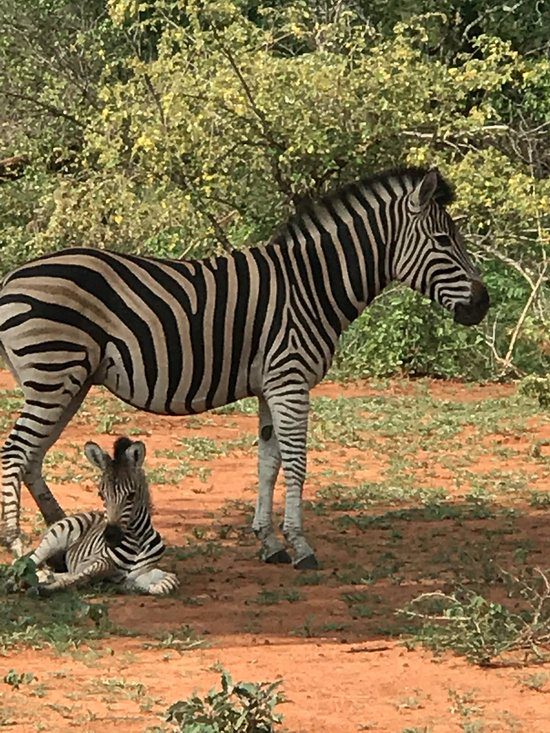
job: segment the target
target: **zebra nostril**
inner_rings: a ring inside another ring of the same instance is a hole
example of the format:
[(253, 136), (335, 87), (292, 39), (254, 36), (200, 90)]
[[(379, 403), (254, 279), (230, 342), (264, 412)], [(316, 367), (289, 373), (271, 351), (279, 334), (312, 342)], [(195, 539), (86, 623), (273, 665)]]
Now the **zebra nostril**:
[(107, 545), (112, 548), (117, 547), (121, 544), (123, 539), (124, 535), (121, 529), (118, 525), (112, 524), (108, 524), (104, 531), (104, 538)]
[(471, 295), (471, 302), (474, 307), (484, 311), (486, 313), (490, 305), (490, 298), (487, 289), (483, 283), (477, 280), (472, 282)]
[(490, 305), (490, 299), (486, 288), (484, 284), (477, 280), (471, 282), (471, 293), (469, 302), (457, 304), (454, 311), (454, 318), (457, 323), (468, 326), (479, 324), (486, 315)]

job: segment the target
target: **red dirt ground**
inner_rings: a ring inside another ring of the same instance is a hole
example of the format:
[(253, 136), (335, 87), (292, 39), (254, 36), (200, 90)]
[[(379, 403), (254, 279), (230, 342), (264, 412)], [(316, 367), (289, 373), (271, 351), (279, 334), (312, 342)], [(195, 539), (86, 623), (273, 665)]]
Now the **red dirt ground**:
[[(550, 729), (550, 666), (481, 669), (449, 654), (439, 658), (424, 650), (409, 650), (385, 633), (395, 622), (394, 611), (423, 590), (443, 586), (454, 577), (453, 557), (439, 559), (435, 556), (456, 545), (471, 550), (474, 557), (486, 519), (461, 522), (400, 523), (401, 541), (400, 570), (404, 580), (397, 585), (384, 576), (368, 587), (348, 584), (341, 574), (358, 567), (371, 568), (393, 557), (385, 529), (335, 529), (329, 517), (306, 512), (306, 528), (321, 562), (321, 584), (304, 585), (290, 566), (264, 566), (257, 560), (257, 546), (244, 524), (242, 505), (227, 502), (255, 501), (256, 459), (253, 450), (243, 450), (192, 465), (209, 467), (212, 472), (203, 482), (192, 471), (177, 484), (153, 485), (157, 526), (169, 546), (198, 549), (185, 558), (170, 550), (163, 566), (177, 569), (182, 585), (176, 597), (161, 599), (133, 596), (108, 596), (111, 620), (141, 634), (131, 638), (111, 636), (88, 648), (61, 654), (48, 650), (19, 650), (0, 658), (0, 680), (9, 669), (33, 672), (37, 680), (16, 690), (0, 682), (0, 725), (19, 732), (80, 730), (91, 733), (119, 730), (124, 733), (164, 730), (161, 715), (170, 703), (219, 684), (219, 664), (239, 680), (254, 681), (281, 679), (288, 702), (281, 707), (285, 730), (295, 733), (406, 733), (503, 732), (548, 733)], [(147, 467), (151, 470), (178, 462), (155, 454), (157, 450), (177, 449), (179, 438), (193, 436), (229, 441), (256, 433), (256, 417), (238, 414), (202, 416), (198, 418), (165, 418), (133, 412), (130, 425), (139, 428), (147, 447)], [(65, 451), (82, 472), (82, 477), (50, 482), (66, 511), (98, 507), (93, 478), (81, 453), (83, 441), (92, 438), (110, 449), (114, 435), (94, 435), (89, 424), (95, 407), (85, 407), (66, 430), (54, 451)], [(544, 513), (527, 511), (516, 522), (513, 538), (503, 540), (500, 551), (510, 556), (518, 535), (534, 538), (542, 566), (549, 556), (550, 540)], [(473, 401), (512, 395), (512, 385), (470, 386), (434, 381), (427, 386), (434, 399)], [(159, 646), (154, 636), (186, 625), (209, 644), (186, 652)], [(381, 395), (366, 383), (346, 386), (325, 383), (315, 390), (316, 397)], [(366, 591), (375, 612), (353, 616), (342, 594)], [(550, 440), (549, 424), (541, 419), (530, 426), (529, 441), (519, 444), (518, 455), (526, 459), (533, 439)], [(375, 481), (385, 472), (384, 456), (371, 457), (356, 479)], [(339, 448), (331, 454), (331, 468), (363, 457), (359, 451)], [(30, 530), (35, 512), (24, 495), (25, 529)], [(272, 606), (260, 602), (262, 590), (283, 594)], [(406, 395), (413, 385), (390, 384), (385, 393)], [(0, 389), (14, 389), (10, 376), (0, 372)], [(542, 675), (539, 690), (525, 682), (532, 674)], [(432, 563), (437, 580), (426, 580), (426, 564)], [(455, 486), (441, 470), (436, 484)], [(504, 529), (507, 518), (495, 518), (492, 527)], [(293, 603), (283, 596), (290, 590), (301, 594)], [(550, 489), (545, 479), (534, 478), (536, 487)], [(314, 458), (323, 454), (312, 451), (311, 472), (319, 470)], [(277, 491), (277, 510), (282, 510), (282, 490)], [(141, 694), (135, 693), (137, 682), (145, 687)], [(115, 433), (124, 434), (124, 424)]]

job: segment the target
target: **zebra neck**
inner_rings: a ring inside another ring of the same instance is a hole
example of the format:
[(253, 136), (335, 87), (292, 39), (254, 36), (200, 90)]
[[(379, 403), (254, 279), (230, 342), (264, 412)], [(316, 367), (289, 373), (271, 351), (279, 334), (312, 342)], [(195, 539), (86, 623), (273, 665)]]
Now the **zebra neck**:
[(346, 200), (335, 200), (326, 202), (309, 212), (289, 226), (288, 234), (294, 245), (295, 254), (301, 254), (311, 274), (311, 281), (316, 297), (324, 312), (333, 311), (340, 332), (346, 328), (386, 286), (391, 280), (390, 246), (392, 234), (388, 213), (377, 199), (366, 190), (358, 187)]
[(141, 507), (136, 513), (127, 526), (127, 534), (133, 535), (144, 536), (153, 531), (154, 531), (149, 510), (145, 507)]

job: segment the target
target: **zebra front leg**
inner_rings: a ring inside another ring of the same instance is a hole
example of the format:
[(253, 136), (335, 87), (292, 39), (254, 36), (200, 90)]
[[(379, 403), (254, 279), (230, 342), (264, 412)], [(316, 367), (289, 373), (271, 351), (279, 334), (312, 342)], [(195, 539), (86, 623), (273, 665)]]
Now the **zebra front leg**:
[(47, 595), (54, 592), (70, 588), (81, 587), (90, 583), (94, 580), (104, 579), (112, 575), (113, 569), (111, 562), (106, 558), (98, 558), (90, 563), (81, 572), (55, 573), (50, 574), (46, 582), (39, 583), (37, 587), (40, 594)]
[(272, 518), (274, 489), (281, 463), (281, 457), (270, 410), (264, 398), (259, 398), (259, 428), (258, 451), (258, 475), (259, 481), (256, 508), (252, 527), (256, 535), (261, 542), (261, 558), (268, 563), (290, 563), (291, 559), (284, 546), (274, 532)]
[(294, 567), (298, 569), (316, 569), (318, 565), (314, 552), (304, 536), (302, 526), (302, 496), (306, 470), (307, 435), (309, 408), (309, 389), (305, 386), (286, 387), (285, 394), (269, 396), (268, 400), (280, 453), (286, 485), (285, 510), (283, 526), (283, 535), (294, 551)]

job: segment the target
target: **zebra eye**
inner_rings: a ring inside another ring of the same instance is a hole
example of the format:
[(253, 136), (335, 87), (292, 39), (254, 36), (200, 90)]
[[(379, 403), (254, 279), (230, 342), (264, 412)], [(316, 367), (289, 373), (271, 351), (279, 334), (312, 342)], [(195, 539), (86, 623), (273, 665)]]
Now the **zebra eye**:
[(134, 490), (129, 492), (128, 492), (127, 496), (130, 501), (133, 501), (135, 497), (136, 493), (136, 491)]
[(450, 237), (446, 234), (435, 234), (434, 238), (439, 246), (444, 247), (450, 247), (452, 244)]

